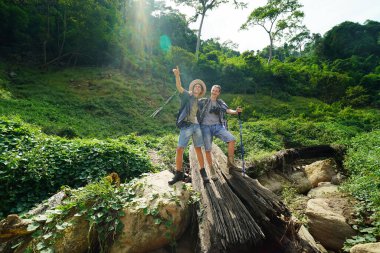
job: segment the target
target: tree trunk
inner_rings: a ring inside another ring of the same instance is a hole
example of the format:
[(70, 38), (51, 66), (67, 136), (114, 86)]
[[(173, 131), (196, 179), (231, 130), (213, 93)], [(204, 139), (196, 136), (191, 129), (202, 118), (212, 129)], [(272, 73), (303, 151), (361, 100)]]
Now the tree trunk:
[(270, 40), (269, 55), (267, 64), (269, 65), (272, 59), (273, 44), (273, 39), (271, 35), (269, 35), (270, 39)]
[(197, 40), (196, 51), (196, 60), (198, 61), (199, 54), (200, 44), (201, 33), (203, 25), (204, 18), (205, 16), (205, 12), (203, 12), (202, 15), (200, 24), (198, 32)]
[(215, 182), (209, 183), (204, 185), (201, 177), (199, 173), (199, 166), (193, 147), (190, 150), (190, 162), (192, 178), (192, 183), (195, 190), (201, 193), (201, 198), (200, 209), (205, 212), (199, 217), (199, 234), (200, 252), (229, 252), (233, 250), (239, 250), (239, 252), (243, 252), (263, 241), (264, 235), (258, 225), (252, 217), (247, 209), (230, 188), (226, 180), (223, 176), (219, 175), (219, 180)]
[[(204, 185), (198, 170), (199, 168), (194, 149), (190, 148), (190, 160), (193, 188), (201, 193), (200, 208), (203, 212), (199, 217), (199, 243), (200, 252), (302, 252), (318, 252), (298, 237), (296, 231), (299, 227), (294, 224), (289, 211), (276, 195), (261, 185), (258, 181), (246, 176), (243, 177), (240, 171), (234, 171), (228, 172), (226, 164), (227, 159), (219, 147), (213, 144), (213, 165), (216, 170), (218, 180)], [(209, 171), (207, 167), (208, 176)]]

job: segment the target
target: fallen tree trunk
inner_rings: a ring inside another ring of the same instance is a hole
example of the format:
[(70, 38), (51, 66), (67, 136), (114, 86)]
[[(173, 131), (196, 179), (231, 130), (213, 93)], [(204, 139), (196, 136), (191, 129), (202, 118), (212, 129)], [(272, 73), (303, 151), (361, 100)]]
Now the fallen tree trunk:
[(243, 176), (240, 171), (234, 171), (228, 172), (226, 164), (226, 157), (218, 147), (214, 144), (212, 153), (213, 159), (213, 165), (217, 172), (218, 180), (204, 185), (201, 177), (198, 171), (199, 167), (196, 157), (194, 149), (190, 148), (190, 160), (193, 188), (201, 193), (200, 209), (204, 212), (200, 215), (199, 230), (199, 244), (200, 252), (269, 252), (305, 252), (319, 252), (298, 237), (297, 232), (299, 227), (294, 225), (291, 215), (289, 211), (276, 195), (264, 187), (257, 181), (247, 176)]
[(190, 162), (193, 188), (197, 191), (201, 193), (201, 205), (200, 210), (204, 211), (199, 220), (199, 246), (201, 252), (223, 252), (234, 249), (238, 249), (242, 250), (247, 249), (261, 242), (264, 238), (264, 234), (243, 204), (231, 190), (224, 178), (220, 177), (218, 181), (214, 183), (204, 184), (199, 173), (199, 167), (193, 147), (190, 151)]

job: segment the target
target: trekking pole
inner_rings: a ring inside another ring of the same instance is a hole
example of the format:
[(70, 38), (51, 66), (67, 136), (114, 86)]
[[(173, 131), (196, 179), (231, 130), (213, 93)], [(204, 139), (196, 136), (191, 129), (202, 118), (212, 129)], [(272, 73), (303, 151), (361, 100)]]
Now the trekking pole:
[(241, 151), (242, 167), (242, 176), (244, 177), (246, 172), (245, 168), (244, 153), (245, 152), (244, 149), (242, 137), (242, 127), (241, 116), (241, 112), (238, 112), (238, 116), (240, 129), (240, 141)]

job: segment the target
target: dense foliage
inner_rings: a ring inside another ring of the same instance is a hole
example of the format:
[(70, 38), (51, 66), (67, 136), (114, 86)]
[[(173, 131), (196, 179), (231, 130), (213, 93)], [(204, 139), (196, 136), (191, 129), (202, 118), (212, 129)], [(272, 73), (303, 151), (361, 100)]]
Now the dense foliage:
[[(363, 224), (356, 227), (361, 234), (347, 242), (349, 246), (359, 242), (379, 240), (379, 146), (380, 112), (380, 46), (379, 42), (380, 22), (368, 20), (363, 24), (344, 22), (334, 27), (324, 35), (310, 34), (305, 30), (281, 45), (275, 44), (258, 51), (238, 52), (232, 42), (222, 42), (217, 39), (201, 41), (199, 55), (195, 55), (197, 36), (189, 27), (185, 16), (155, 0), (103, 1), (85, 0), (81, 1), (65, 0), (36, 1), (0, 0), (0, 53), (2, 57), (0, 64), (0, 115), (0, 140), (0, 216), (13, 212), (21, 212), (55, 192), (63, 185), (77, 187), (98, 179), (115, 170), (123, 179), (129, 179), (151, 169), (146, 149), (147, 143), (164, 157), (164, 162), (172, 169), (177, 135), (173, 135), (175, 114), (178, 108), (177, 101), (168, 104), (156, 118), (149, 117), (174, 91), (174, 80), (170, 69), (179, 64), (183, 85), (186, 89), (189, 82), (197, 77), (204, 80), (209, 87), (216, 82), (223, 87), (222, 96), (231, 107), (244, 106), (243, 130), (247, 163), (284, 148), (321, 144), (337, 144), (349, 147), (345, 162), (350, 176), (345, 188), (359, 199), (358, 218)], [(160, 140), (147, 141), (130, 133), (166, 135)], [(239, 127), (236, 118), (230, 117), (229, 124), (231, 131), (238, 137)], [(39, 126), (42, 132), (23, 121)], [(23, 120), (10, 119), (15, 114)], [(194, 4), (199, 1), (180, 1)], [(76, 139), (77, 137), (103, 139)], [(266, 58), (273, 58), (269, 65)], [(276, 41), (284, 41), (284, 36)]]
[(0, 118), (0, 194), (1, 204), (0, 215), (2, 216), (10, 212), (21, 212), (26, 210), (36, 203), (43, 200), (63, 186), (78, 187), (104, 176), (112, 172), (118, 173), (123, 180), (131, 179), (151, 169), (151, 165), (146, 153), (146, 149), (143, 142), (132, 136), (118, 139), (102, 140), (93, 140), (77, 139), (69, 140), (57, 137), (47, 137), (38, 131), (19, 121), (10, 120), (6, 118)]
[(360, 201), (360, 203), (357, 207), (357, 224), (354, 228), (358, 231), (359, 234), (351, 239), (347, 240), (347, 246), (351, 246), (358, 243), (375, 242), (380, 239), (380, 132), (378, 130), (359, 135), (352, 139), (347, 154), (345, 161), (345, 166), (350, 174), (349, 182), (346, 182), (345, 187), (348, 191)]
[[(3, 32), (0, 38), (0, 50), (5, 57), (17, 62), (31, 62), (47, 67), (52, 65), (59, 66), (83, 65), (88, 66), (114, 66), (131, 75), (146, 75), (165, 80), (171, 80), (171, 69), (179, 64), (184, 75), (183, 80), (185, 84), (196, 78), (204, 79), (208, 83), (220, 83), (227, 92), (248, 93), (259, 92), (278, 97), (289, 95), (316, 97), (328, 103), (337, 101), (355, 107), (380, 106), (379, 73), (380, 46), (378, 42), (380, 23), (375, 21), (367, 21), (364, 25), (347, 21), (334, 27), (323, 36), (317, 34), (311, 35), (305, 30), (281, 45), (271, 46), (257, 52), (247, 52), (240, 54), (231, 43), (214, 40), (202, 41), (198, 58), (193, 54), (197, 36), (188, 28), (188, 22), (184, 16), (154, 0), (134, 1), (50, 1), (46, 2), (30, 1), (23, 5), (20, 1), (2, 0), (0, 11), (0, 27)], [(269, 66), (266, 59), (272, 46), (274, 60)], [(293, 45), (296, 40), (297, 46)]]

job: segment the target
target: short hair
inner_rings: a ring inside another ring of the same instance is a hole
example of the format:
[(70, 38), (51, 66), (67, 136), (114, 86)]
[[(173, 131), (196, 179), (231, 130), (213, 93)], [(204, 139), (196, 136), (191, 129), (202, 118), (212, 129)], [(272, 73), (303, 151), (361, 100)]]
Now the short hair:
[(222, 89), (220, 85), (215, 84), (215, 85), (212, 86), (212, 89), (214, 87), (218, 88), (221, 93)]

